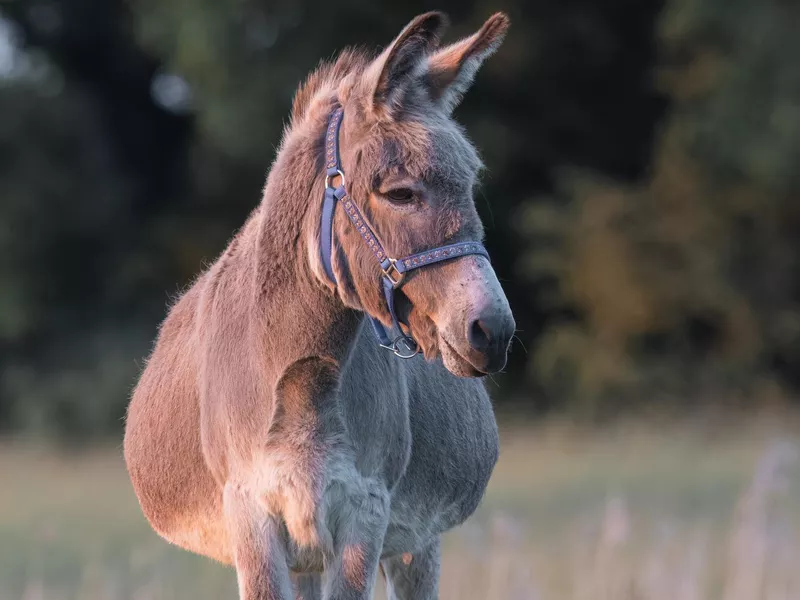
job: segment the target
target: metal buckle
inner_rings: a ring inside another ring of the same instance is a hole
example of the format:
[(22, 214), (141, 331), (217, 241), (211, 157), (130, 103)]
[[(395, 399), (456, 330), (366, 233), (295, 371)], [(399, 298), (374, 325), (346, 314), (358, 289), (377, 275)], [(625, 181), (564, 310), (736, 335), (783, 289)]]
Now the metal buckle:
[(388, 258), (390, 265), (386, 269), (382, 269), (383, 273), (392, 284), (394, 289), (398, 288), (403, 281), (405, 276), (405, 274), (398, 269), (396, 265), (396, 260), (392, 258)]
[(410, 359), (417, 355), (420, 351), (419, 346), (415, 340), (409, 336), (404, 335), (400, 335), (392, 341), (391, 345), (381, 345), (381, 347), (391, 350), (398, 357), (402, 359)]
[(330, 182), (333, 177), (339, 176), (341, 179), (341, 186), (345, 186), (345, 175), (341, 170), (337, 169), (336, 173), (332, 175), (326, 175), (325, 182), (325, 188), (331, 188)]

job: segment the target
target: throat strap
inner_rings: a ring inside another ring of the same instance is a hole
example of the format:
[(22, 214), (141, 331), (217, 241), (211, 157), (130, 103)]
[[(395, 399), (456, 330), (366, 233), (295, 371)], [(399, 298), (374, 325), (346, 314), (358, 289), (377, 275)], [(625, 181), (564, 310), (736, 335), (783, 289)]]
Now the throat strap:
[[(350, 221), (372, 252), (382, 272), (381, 287), (392, 322), (394, 331), (390, 334), (379, 319), (370, 316), (372, 327), (381, 346), (390, 349), (400, 358), (411, 358), (419, 352), (419, 346), (410, 334), (405, 333), (396, 313), (396, 292), (402, 285), (408, 272), (418, 268), (468, 255), (489, 256), (484, 246), (478, 242), (462, 242), (446, 245), (398, 259), (392, 258), (387, 252), (372, 228), (362, 214), (354, 201), (347, 194), (345, 176), (341, 166), (339, 150), (339, 136), (343, 115), (343, 108), (339, 105), (331, 116), (326, 133), (325, 144), (326, 175), (321, 217), (320, 248), (321, 261), (326, 275), (332, 284), (337, 285), (332, 259), (334, 248), (333, 223), (336, 206), (341, 204)], [(334, 187), (331, 182), (336, 176), (340, 179), (338, 187)]]

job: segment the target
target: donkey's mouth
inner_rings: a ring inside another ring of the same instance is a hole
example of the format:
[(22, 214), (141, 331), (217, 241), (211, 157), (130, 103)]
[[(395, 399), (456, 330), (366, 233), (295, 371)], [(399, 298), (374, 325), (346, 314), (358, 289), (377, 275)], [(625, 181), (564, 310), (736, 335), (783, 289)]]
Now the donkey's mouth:
[(489, 373), (479, 368), (467, 357), (458, 352), (453, 345), (439, 333), (439, 346), (442, 359), (444, 365), (450, 372), (459, 377), (467, 377), (472, 378), (485, 376)]

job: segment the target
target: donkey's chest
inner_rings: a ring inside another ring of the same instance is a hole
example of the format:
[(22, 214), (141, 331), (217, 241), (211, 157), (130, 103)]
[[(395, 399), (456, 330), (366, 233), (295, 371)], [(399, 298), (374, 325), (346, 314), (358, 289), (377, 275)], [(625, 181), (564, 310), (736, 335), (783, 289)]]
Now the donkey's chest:
[(288, 561), (291, 568), (300, 571), (319, 571), (354, 528), (354, 520), (372, 514), (376, 520), (388, 519), (389, 493), (382, 479), (363, 475), (356, 469), (354, 457), (351, 450), (298, 448), (291, 449), (285, 448), (279, 451), (266, 453), (259, 461), (259, 479), (256, 483), (260, 502), (270, 516), (278, 519), (283, 525)]

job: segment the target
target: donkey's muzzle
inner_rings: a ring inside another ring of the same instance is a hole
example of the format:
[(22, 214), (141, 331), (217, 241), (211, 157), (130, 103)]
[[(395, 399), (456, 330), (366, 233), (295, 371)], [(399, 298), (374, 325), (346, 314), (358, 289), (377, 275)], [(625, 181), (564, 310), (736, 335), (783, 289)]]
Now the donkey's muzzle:
[(467, 338), (476, 360), (475, 366), (486, 373), (492, 373), (502, 370), (506, 363), (508, 348), (516, 327), (513, 317), (509, 311), (494, 310), (483, 312), (467, 322)]

